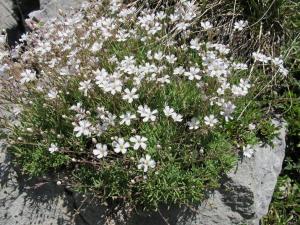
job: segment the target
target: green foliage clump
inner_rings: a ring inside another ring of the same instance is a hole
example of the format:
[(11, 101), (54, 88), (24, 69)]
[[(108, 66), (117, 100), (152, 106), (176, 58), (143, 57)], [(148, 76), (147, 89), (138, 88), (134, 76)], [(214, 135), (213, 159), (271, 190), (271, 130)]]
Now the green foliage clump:
[[(219, 187), (222, 175), (230, 170), (240, 157), (252, 158), (255, 144), (272, 143), (278, 129), (272, 122), (278, 112), (272, 102), (278, 99), (276, 93), (286, 89), (287, 70), (281, 57), (269, 56), (258, 51), (253, 51), (251, 57), (243, 55), (239, 57), (230, 49), (237, 44), (233, 42), (221, 44), (217, 38), (221, 33), (217, 26), (209, 21), (199, 21), (199, 6), (194, 2), (185, 1), (176, 3), (176, 7), (164, 7), (153, 9), (122, 5), (106, 1), (102, 3), (89, 3), (73, 16), (49, 23), (23, 37), (23, 41), (15, 48), (13, 57), (3, 56), (7, 67), (7, 74), (1, 78), (1, 85), (8, 87), (1, 95), (1, 99), (16, 121), (4, 124), (10, 131), (7, 137), (16, 162), (27, 175), (40, 176), (51, 172), (58, 177), (67, 177), (61, 183), (82, 192), (93, 194), (104, 201), (119, 200), (144, 209), (156, 209), (162, 204), (196, 204), (203, 200), (206, 192)], [(248, 23), (242, 21), (231, 26), (230, 40), (241, 36)]]

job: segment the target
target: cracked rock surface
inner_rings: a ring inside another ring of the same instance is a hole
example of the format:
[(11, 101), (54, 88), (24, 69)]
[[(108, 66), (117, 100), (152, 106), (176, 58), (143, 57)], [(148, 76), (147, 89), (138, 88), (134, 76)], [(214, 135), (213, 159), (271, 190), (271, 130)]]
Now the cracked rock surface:
[(24, 182), (11, 165), (10, 158), (5, 149), (5, 146), (2, 142), (0, 153), (0, 178), (1, 182), (0, 195), (0, 225), (13, 225), (17, 224), (24, 225), (30, 224), (31, 225), (52, 224), (50, 225), (67, 224), (70, 220), (70, 210), (73, 203), (71, 195), (65, 192), (55, 184), (45, 184), (41, 183), (31, 184)]

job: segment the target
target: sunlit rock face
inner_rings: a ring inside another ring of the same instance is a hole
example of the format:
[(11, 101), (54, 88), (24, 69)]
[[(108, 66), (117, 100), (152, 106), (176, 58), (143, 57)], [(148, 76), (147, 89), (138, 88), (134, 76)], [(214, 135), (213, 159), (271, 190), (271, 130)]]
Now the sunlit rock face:
[(17, 20), (16, 16), (14, 12), (14, 5), (12, 1), (10, 0), (1, 0), (0, 5), (0, 30), (1, 30), (17, 26)]
[(45, 18), (49, 18), (56, 17), (58, 13), (59, 9), (60, 10), (65, 13), (72, 8), (76, 8), (79, 7), (84, 0), (44, 0), (40, 0), (40, 8), (44, 17)]
[(39, 14), (45, 21), (53, 17), (57, 17), (59, 10), (65, 13), (74, 8), (79, 7), (84, 0), (24, 0), (20, 1), (14, 0), (0, 0), (0, 33), (5, 29), (8, 34), (8, 41), (9, 45), (13, 45), (21, 36), (25, 32), (29, 30), (28, 24), (26, 24), (26, 20), (32, 12), (34, 16), (35, 15)]

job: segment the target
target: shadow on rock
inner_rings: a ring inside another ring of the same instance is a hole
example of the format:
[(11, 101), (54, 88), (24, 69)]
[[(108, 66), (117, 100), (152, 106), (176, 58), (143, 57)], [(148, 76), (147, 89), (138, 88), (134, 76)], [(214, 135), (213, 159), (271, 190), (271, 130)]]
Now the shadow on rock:
[(44, 180), (33, 179), (29, 181), (18, 172), (17, 168), (13, 167), (11, 161), (11, 157), (7, 152), (4, 144), (2, 142), (0, 153), (0, 164), (1, 162), (0, 171), (1, 184), (0, 195), (0, 224), (7, 224), (12, 225), (16, 224), (45, 225), (73, 224), (74, 205), (75, 205), (72, 193), (68, 192), (62, 187), (56, 185), (55, 183)]

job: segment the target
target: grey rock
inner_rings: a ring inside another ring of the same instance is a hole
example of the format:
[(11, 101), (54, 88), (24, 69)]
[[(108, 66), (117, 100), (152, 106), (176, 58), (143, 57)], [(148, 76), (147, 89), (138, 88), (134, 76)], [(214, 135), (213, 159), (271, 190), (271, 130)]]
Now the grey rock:
[(39, 182), (30, 183), (24, 182), (21, 176), (18, 176), (16, 171), (12, 166), (10, 157), (5, 148), (4, 143), (1, 143), (0, 154), (0, 177), (1, 181), (0, 198), (0, 225), (14, 225), (18, 224), (21, 225), (46, 225), (71, 224), (72, 217), (71, 215), (74, 210), (72, 194), (69, 194), (60, 187), (53, 183), (43, 182), (39, 181)]
[(7, 151), (5, 143), (1, 140), (0, 145), (0, 225), (74, 225), (103, 225), (107, 208), (100, 205), (95, 201), (89, 198), (86, 198), (63, 187), (56, 184), (48, 178), (43, 179), (26, 181), (18, 172), (17, 168), (13, 167), (10, 155)]
[(29, 17), (34, 17), (37, 19), (41, 20), (42, 22), (46, 22), (50, 19), (54, 18), (58, 16), (60, 11), (65, 14), (75, 9), (79, 8), (82, 3), (86, 1), (84, 0), (67, 0), (69, 1), (63, 0), (40, 0), (40, 10), (34, 11), (29, 14)]
[(50, 17), (54, 17), (57, 16), (59, 10), (66, 12), (71, 9), (74, 8), (78, 8), (85, 0), (67, 0), (69, 1), (63, 0), (40, 0), (40, 6), (41, 10), (43, 10), (47, 11), (47, 15)]
[[(32, 29), (31, 24), (26, 22), (28, 22), (27, 17), (35, 16), (41, 18), (44, 23), (51, 18), (58, 16), (60, 10), (64, 13), (68, 13), (73, 8), (75, 9), (79, 7), (84, 0), (24, 0), (20, 1), (8, 0), (0, 0), (0, 33), (2, 30), (6, 30), (8, 34), (8, 41), (9, 45), (14, 45), (15, 43), (28, 28)], [(40, 6), (40, 10), (37, 10), (39, 6)]]
[(14, 8), (13, 2), (10, 0), (1, 0), (0, 3), (0, 31), (6, 29), (11, 28), (17, 26), (17, 20), (15, 14), (14, 16), (14, 11), (13, 6)]

